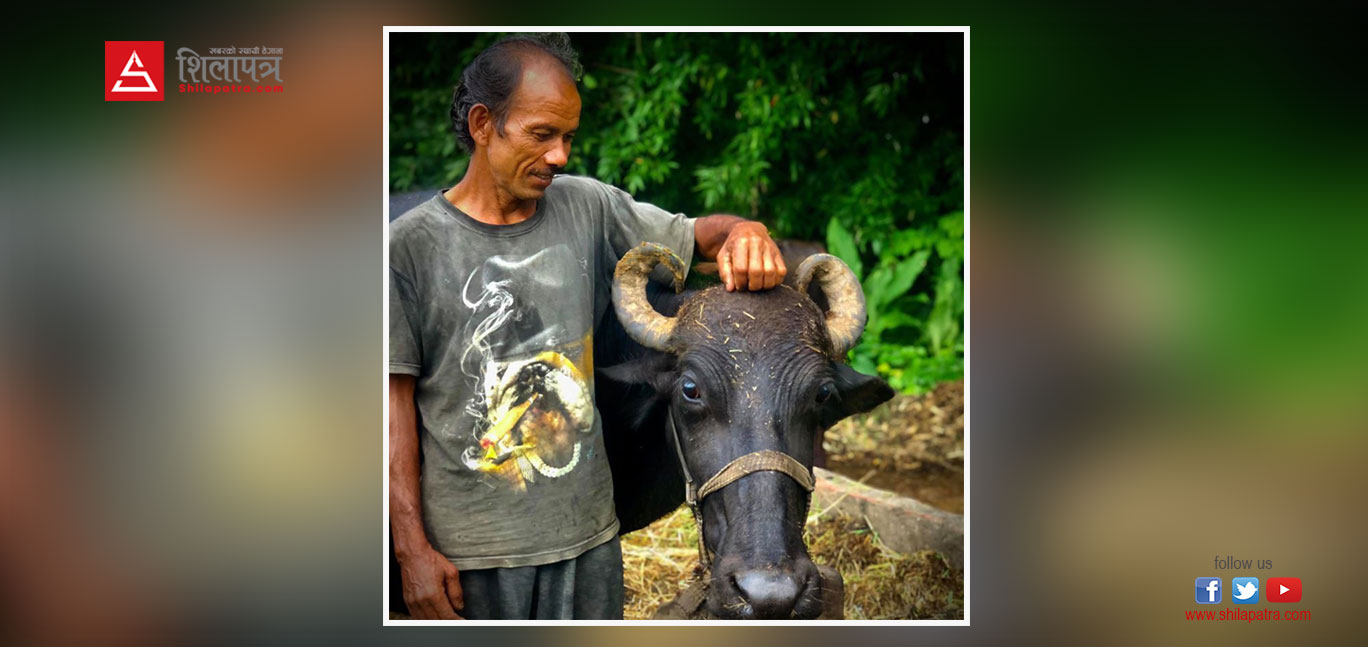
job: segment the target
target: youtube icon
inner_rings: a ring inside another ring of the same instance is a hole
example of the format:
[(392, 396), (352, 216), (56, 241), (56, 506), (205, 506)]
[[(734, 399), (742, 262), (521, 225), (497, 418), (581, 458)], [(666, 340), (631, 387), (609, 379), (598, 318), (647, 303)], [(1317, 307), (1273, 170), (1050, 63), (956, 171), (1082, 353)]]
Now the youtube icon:
[(1266, 600), (1272, 603), (1293, 603), (1300, 602), (1302, 597), (1302, 584), (1300, 578), (1280, 577), (1276, 578), (1268, 578), (1265, 586)]

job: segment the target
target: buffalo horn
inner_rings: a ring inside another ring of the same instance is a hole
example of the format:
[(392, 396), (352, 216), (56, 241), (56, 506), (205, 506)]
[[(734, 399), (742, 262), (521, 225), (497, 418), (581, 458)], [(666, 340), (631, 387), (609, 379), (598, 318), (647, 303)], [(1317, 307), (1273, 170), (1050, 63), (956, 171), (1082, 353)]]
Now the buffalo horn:
[(838, 258), (829, 254), (815, 254), (804, 260), (797, 270), (796, 287), (800, 293), (805, 294), (811, 281), (815, 280), (830, 305), (826, 314), (826, 327), (837, 357), (843, 357), (857, 342), (866, 324), (867, 314), (864, 296), (859, 282), (851, 269)]
[(616, 266), (612, 288), (612, 300), (617, 314), (626, 332), (632, 339), (646, 347), (657, 350), (666, 350), (676, 324), (675, 318), (660, 314), (653, 308), (646, 295), (646, 285), (653, 270), (658, 264), (664, 264), (673, 274), (675, 292), (683, 290), (684, 268), (682, 260), (667, 247), (653, 243), (643, 243), (625, 254)]

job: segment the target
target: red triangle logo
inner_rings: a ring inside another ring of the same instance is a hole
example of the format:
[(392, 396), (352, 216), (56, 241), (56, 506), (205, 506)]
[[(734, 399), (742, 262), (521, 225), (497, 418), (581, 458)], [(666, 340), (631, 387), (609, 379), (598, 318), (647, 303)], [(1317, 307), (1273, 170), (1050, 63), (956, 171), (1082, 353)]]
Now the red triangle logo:
[(162, 101), (164, 97), (164, 41), (105, 41), (105, 97), (107, 101)]
[(140, 59), (136, 50), (133, 50), (120, 75), (110, 92), (157, 92), (158, 89)]

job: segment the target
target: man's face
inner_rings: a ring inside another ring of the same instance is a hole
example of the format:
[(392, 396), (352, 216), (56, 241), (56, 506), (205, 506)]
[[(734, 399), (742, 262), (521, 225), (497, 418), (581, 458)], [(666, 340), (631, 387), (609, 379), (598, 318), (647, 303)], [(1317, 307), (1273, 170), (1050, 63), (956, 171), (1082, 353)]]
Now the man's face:
[(581, 102), (573, 81), (556, 63), (537, 61), (526, 64), (520, 85), (513, 95), (503, 134), (492, 128), (488, 148), (488, 158), (496, 184), (518, 200), (536, 200), (541, 198), (551, 183), (553, 174), (560, 172), (567, 163), (573, 137), (579, 124)]

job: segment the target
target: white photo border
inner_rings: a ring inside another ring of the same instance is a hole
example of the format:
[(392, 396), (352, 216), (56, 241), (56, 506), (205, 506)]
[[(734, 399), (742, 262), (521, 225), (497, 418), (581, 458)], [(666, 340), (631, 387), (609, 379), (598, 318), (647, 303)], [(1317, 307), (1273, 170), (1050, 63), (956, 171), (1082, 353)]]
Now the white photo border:
[[(971, 476), (970, 440), (971, 384), (970, 376), (971, 334), (970, 153), (970, 30), (969, 26), (865, 27), (832, 27), (810, 26), (767, 27), (755, 26), (710, 27), (610, 26), (591, 27), (501, 26), (384, 26), (382, 33), (383, 46), (382, 141), (383, 250), (382, 282), (384, 339), (388, 339), (389, 197), (390, 33), (497, 32), (533, 32), (602, 33), (625, 32), (659, 33), (680, 32), (717, 33), (777, 32), (842, 33), (963, 33), (963, 138), (964, 334), (964, 514), (964, 618), (959, 620), (549, 620), (390, 620), (389, 615), (389, 541), (388, 432), (382, 427), (381, 481), (382, 485), (381, 558), (383, 564), (382, 599), (382, 625), (388, 627), (442, 626), (752, 626), (970, 626), (971, 574), (970, 526)], [(380, 391), (383, 405), (382, 425), (387, 425), (389, 417), (388, 386), (388, 346), (386, 342)]]

